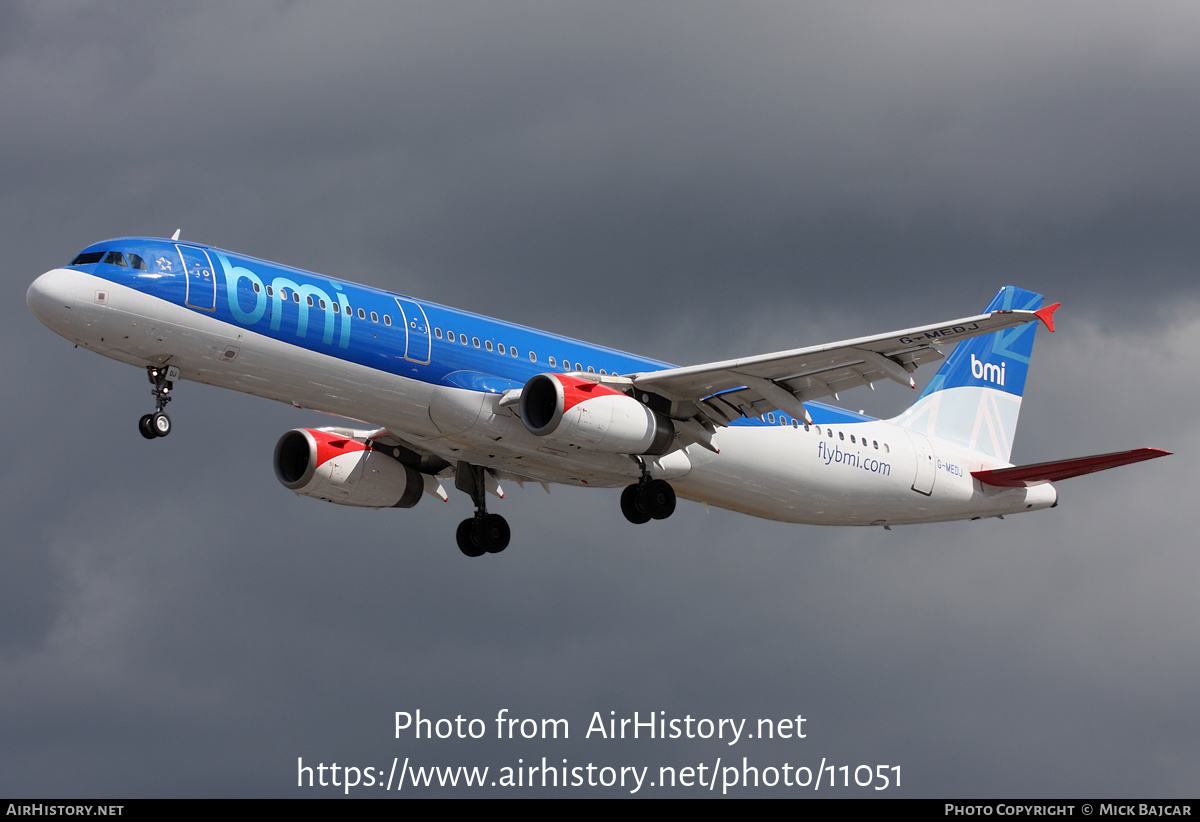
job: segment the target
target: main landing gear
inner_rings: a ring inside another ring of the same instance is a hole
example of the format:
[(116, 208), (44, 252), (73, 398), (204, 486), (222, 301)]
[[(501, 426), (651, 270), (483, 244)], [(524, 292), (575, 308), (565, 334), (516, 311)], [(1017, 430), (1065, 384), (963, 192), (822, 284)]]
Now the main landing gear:
[(669, 482), (659, 479), (650, 479), (644, 463), (639, 460), (642, 471), (642, 477), (638, 483), (625, 488), (621, 496), (621, 510), (628, 521), (634, 524), (643, 524), (652, 519), (662, 520), (671, 516), (676, 507), (676, 495)]
[(488, 513), (486, 507), (486, 488), (483, 467), (459, 462), (456, 471), (455, 484), (457, 488), (469, 494), (476, 507), (475, 515), (462, 521), (457, 529), (456, 538), (459, 549), (468, 557), (477, 557), (487, 553), (500, 553), (508, 546), (511, 534), (508, 523), (502, 515)]
[(457, 544), (462, 553), (469, 557), (477, 557), (487, 553), (498, 553), (504, 551), (510, 540), (510, 529), (504, 516), (478, 511), (474, 517), (463, 520), (458, 527), (456, 534)]
[(163, 410), (172, 398), (169, 394), (173, 387), (173, 380), (178, 378), (178, 369), (173, 366), (151, 366), (146, 368), (148, 377), (154, 388), (152, 392), (156, 403), (156, 412), (142, 416), (139, 422), (139, 429), (143, 437), (150, 439), (167, 436), (173, 430), (170, 418)]

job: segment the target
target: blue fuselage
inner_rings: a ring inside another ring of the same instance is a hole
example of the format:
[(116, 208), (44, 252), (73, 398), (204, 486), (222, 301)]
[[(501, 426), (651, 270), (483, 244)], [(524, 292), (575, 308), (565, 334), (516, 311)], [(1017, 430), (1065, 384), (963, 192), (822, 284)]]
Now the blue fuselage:
[[(124, 238), (93, 244), (80, 253), (71, 267), (220, 321), (281, 342), (395, 375), (431, 384), (494, 393), (520, 388), (534, 375), (550, 371), (627, 375), (672, 367), (663, 362), (365, 286), (202, 245), (151, 238)], [(873, 418), (818, 403), (808, 403), (811, 416), (818, 423), (852, 423)], [(735, 421), (734, 426), (789, 424), (791, 419), (779, 411), (771, 420), (751, 418)]]

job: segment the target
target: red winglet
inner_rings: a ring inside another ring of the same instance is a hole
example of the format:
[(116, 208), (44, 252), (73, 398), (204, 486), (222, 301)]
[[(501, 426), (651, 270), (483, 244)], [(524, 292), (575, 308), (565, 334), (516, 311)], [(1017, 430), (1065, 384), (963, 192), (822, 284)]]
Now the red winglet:
[(1050, 332), (1054, 332), (1053, 313), (1060, 307), (1061, 303), (1056, 303), (1044, 307), (1034, 312), (1037, 317), (1044, 323)]

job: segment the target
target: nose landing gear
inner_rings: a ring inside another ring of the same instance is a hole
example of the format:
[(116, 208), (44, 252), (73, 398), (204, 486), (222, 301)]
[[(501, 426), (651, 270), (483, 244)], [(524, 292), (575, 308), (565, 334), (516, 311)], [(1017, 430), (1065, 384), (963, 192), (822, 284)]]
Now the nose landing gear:
[(172, 431), (172, 423), (168, 415), (163, 410), (172, 398), (169, 394), (173, 387), (173, 381), (179, 378), (179, 369), (174, 366), (148, 366), (147, 371), (148, 378), (154, 386), (152, 393), (155, 398), (156, 412), (144, 415), (139, 421), (139, 430), (143, 437), (150, 439), (167, 436)]

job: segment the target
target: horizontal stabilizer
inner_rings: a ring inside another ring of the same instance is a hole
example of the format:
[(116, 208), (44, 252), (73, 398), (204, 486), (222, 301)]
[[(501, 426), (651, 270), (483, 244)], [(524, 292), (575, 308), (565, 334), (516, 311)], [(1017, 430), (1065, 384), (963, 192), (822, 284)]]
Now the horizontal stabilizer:
[(1167, 451), (1151, 448), (1143, 448), (1130, 451), (1091, 456), (1069, 460), (989, 470), (974, 471), (971, 475), (985, 484), (1004, 487), (1026, 487), (1101, 471), (1120, 466), (1169, 455)]

